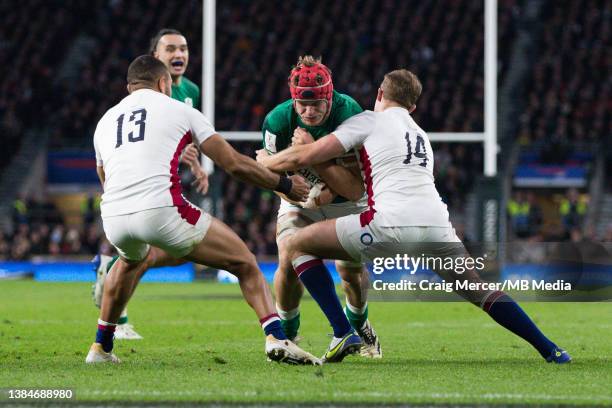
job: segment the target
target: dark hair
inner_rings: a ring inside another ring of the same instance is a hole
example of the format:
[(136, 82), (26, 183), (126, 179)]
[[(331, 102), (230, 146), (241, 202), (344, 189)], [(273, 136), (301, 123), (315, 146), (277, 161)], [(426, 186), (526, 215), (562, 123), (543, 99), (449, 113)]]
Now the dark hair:
[(127, 77), (127, 83), (132, 85), (139, 84), (154, 87), (160, 77), (161, 77), (169, 73), (165, 65), (159, 60), (149, 55), (141, 55), (132, 61), (128, 68)]
[(385, 75), (381, 87), (384, 93), (384, 97), (389, 100), (396, 102), (408, 109), (415, 105), (417, 100), (421, 94), (422, 90), (422, 86), (417, 76), (413, 73), (405, 69), (399, 69), (390, 72)]
[(172, 34), (179, 35), (183, 35), (181, 32), (175, 29), (169, 28), (163, 28), (151, 39), (149, 52), (152, 56), (155, 51), (157, 47), (159, 40), (165, 35)]

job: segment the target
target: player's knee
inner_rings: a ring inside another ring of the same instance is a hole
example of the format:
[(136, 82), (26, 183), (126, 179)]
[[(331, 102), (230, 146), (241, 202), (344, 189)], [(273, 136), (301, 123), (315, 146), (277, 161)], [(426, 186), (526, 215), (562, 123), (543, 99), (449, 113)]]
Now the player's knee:
[(363, 266), (360, 264), (351, 264), (336, 262), (336, 269), (342, 280), (348, 282), (355, 282), (360, 281), (363, 273)]
[(258, 272), (258, 269), (256, 257), (250, 252), (241, 255), (227, 260), (224, 269), (225, 269), (239, 278), (246, 277), (250, 275)]
[(289, 261), (290, 262), (297, 257), (298, 251), (296, 236), (297, 235), (293, 235), (288, 237), (283, 241), (285, 241), (284, 254), (285, 256)]
[(291, 242), (292, 235), (286, 237), (281, 241), (277, 242), (278, 248), (278, 268), (279, 272), (284, 274), (289, 275), (293, 273), (293, 265), (291, 264), (292, 256)]
[(278, 265), (275, 275), (276, 279), (282, 282), (296, 280), (295, 273), (291, 261), (287, 258), (279, 258)]

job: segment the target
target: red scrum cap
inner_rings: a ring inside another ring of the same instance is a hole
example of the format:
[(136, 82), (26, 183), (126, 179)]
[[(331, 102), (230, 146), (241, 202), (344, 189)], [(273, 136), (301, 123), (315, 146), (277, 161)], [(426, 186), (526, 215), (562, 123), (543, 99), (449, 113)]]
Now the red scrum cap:
[(320, 60), (316, 60), (310, 56), (300, 57), (297, 64), (291, 71), (288, 81), (292, 99), (297, 100), (326, 100), (330, 107), (333, 91), (333, 83), (330, 69), (320, 62)]

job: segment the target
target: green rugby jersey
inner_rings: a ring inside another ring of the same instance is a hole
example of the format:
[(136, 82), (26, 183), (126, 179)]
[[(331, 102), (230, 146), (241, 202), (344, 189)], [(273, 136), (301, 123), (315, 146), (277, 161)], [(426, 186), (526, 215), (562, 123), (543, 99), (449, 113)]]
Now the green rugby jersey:
[(185, 103), (194, 108), (199, 110), (200, 106), (200, 91), (198, 86), (184, 76), (181, 78), (180, 85), (172, 84), (172, 98)]
[[(332, 108), (329, 116), (321, 125), (315, 126), (309, 126), (304, 124), (295, 111), (293, 105), (293, 100), (290, 99), (278, 105), (266, 115), (262, 128), (263, 140), (263, 146), (269, 154), (274, 154), (290, 146), (294, 131), (297, 127), (301, 127), (305, 129), (312, 135), (315, 140), (333, 132), (339, 125), (347, 119), (363, 111), (357, 102), (348, 95), (333, 91)], [(317, 173), (311, 168), (305, 168), (298, 171), (311, 185), (321, 182), (321, 180)]]

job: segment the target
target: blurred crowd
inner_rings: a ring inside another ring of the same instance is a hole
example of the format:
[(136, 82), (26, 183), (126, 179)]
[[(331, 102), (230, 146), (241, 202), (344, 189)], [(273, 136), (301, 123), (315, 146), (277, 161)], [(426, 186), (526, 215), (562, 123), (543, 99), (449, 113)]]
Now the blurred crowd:
[(68, 223), (65, 216), (48, 197), (18, 197), (13, 204), (13, 231), (0, 231), (0, 260), (28, 260), (39, 255), (59, 255), (63, 256), (80, 255), (89, 255), (101, 252), (107, 254), (112, 253), (112, 248), (104, 236), (100, 221), (99, 210), (99, 198), (95, 195), (88, 195), (83, 201), (75, 222)]
[(307, 53), (323, 57), (323, 62), (332, 70), (336, 89), (350, 95), (365, 108), (372, 109), (377, 89), (385, 73), (398, 67), (410, 68), (420, 77), (425, 91), (419, 101), (415, 117), (422, 127), (430, 132), (453, 131), (481, 131), (483, 127), (483, 3), (478, 1), (427, 2), (415, 0), (375, 0), (311, 1), (223, 1), (218, 5), (218, 30), (217, 42), (220, 56), (217, 68), (217, 113), (216, 124), (219, 129), (246, 131), (259, 129), (266, 113), (278, 103), (289, 98), (286, 80), (290, 68), (300, 54)]
[(566, 1), (545, 7), (540, 41), (537, 45), (538, 53), (528, 86), (528, 97), (519, 120), (520, 124), (519, 141), (522, 145), (537, 149), (541, 154), (541, 160), (546, 163), (563, 163), (575, 149), (583, 148), (595, 141), (603, 141), (612, 134), (612, 119), (611, 110), (612, 78), (610, 74), (610, 38), (612, 34), (612, 2), (604, 0), (589, 0), (580, 2)]
[(572, 261), (572, 271), (582, 271), (580, 265), (584, 263), (605, 264), (609, 263), (610, 255), (609, 246), (612, 242), (612, 223), (609, 223), (598, 235), (596, 226), (586, 220), (589, 207), (589, 194), (581, 194), (576, 188), (570, 188), (563, 194), (548, 195), (536, 190), (518, 190), (514, 192), (506, 207), (508, 234), (506, 248), (506, 260), (510, 262), (539, 264)]
[(559, 241), (580, 242), (586, 240), (597, 242), (612, 242), (612, 224), (608, 225), (601, 234), (597, 234), (595, 226), (586, 222), (586, 218), (589, 205), (589, 198), (587, 194), (580, 194), (576, 188), (570, 188), (561, 196), (549, 196), (538, 194), (532, 190), (516, 190), (507, 205), (507, 214), (509, 237), (511, 241), (519, 240), (533, 243), (538, 242), (555, 242)]
[(7, 165), (19, 146), (24, 132), (29, 129), (41, 129), (49, 117), (53, 116), (57, 99), (53, 87), (53, 82), (58, 71), (58, 67), (65, 57), (67, 51), (65, 44), (79, 32), (80, 17), (87, 14), (89, 4), (76, 0), (25, 0), (20, 2), (18, 7), (12, 2), (4, 1), (0, 2), (0, 13), (2, 20), (0, 27), (0, 97), (0, 131), (2, 142), (0, 153), (0, 172)]

